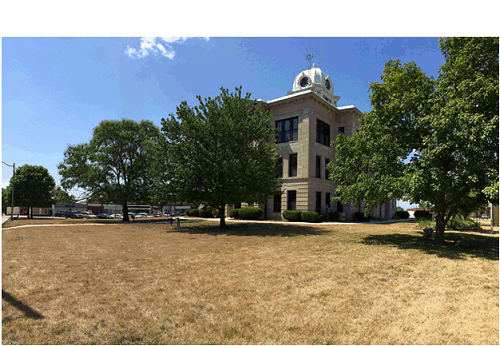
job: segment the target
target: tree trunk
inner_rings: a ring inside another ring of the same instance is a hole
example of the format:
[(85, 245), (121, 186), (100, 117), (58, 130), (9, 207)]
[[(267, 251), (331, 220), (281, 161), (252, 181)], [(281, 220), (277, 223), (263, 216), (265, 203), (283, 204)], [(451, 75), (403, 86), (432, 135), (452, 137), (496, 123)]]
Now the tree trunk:
[(220, 220), (220, 227), (221, 229), (225, 229), (226, 228), (225, 219), (225, 204), (223, 204), (221, 208), (217, 209), (219, 210)]
[(123, 212), (123, 222), (129, 222), (128, 207), (127, 201), (126, 200), (122, 206)]
[(437, 243), (443, 244), (444, 242), (444, 238), (445, 226), (446, 226), (445, 222), (445, 218), (444, 214), (438, 213), (438, 215), (436, 215), (436, 234), (435, 239)]
[(33, 219), (33, 208), (34, 207), (30, 206), (28, 208), (28, 218)]

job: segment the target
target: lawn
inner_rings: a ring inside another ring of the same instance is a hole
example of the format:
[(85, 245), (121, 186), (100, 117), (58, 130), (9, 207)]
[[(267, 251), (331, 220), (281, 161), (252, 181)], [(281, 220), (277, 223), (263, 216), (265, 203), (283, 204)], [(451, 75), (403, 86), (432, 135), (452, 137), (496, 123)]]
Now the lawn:
[(247, 223), (228, 223), (227, 230), (220, 230), (215, 222), (187, 223), (179, 227), (162, 224), (68, 225), (7, 229), (2, 230), (2, 337), (5, 344), (499, 344), (499, 285), (498, 236), (479, 232), (446, 232), (446, 246), (423, 240), (421, 231), (413, 223), (310, 225)]

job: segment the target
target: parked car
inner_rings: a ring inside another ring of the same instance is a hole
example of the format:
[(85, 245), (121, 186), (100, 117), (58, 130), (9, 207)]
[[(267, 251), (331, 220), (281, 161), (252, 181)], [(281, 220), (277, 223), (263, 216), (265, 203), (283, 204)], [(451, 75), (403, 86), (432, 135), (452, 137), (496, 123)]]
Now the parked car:
[(76, 218), (75, 213), (76, 212), (63, 210), (54, 214), (55, 217), (75, 218)]
[(114, 214), (110, 215), (110, 218), (117, 219), (122, 219), (123, 217), (123, 215), (121, 214)]
[(73, 212), (75, 218), (79, 219), (83, 219), (84, 217), (84, 215), (80, 212)]
[(98, 214), (96, 217), (100, 219), (109, 219), (111, 218), (109, 214), (105, 213), (100, 213), (102, 214)]
[(84, 218), (96, 218), (96, 215), (91, 211), (81, 211), (83, 212), (79, 212), (82, 214)]

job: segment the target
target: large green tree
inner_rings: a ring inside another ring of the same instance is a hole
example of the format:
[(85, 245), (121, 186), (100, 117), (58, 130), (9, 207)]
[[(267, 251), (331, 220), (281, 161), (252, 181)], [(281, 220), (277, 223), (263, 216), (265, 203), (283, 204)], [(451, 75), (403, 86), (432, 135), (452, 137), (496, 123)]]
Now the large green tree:
[[(35, 166), (26, 164), (16, 169), (15, 174), (11, 179), (9, 184), (6, 189), (5, 196), (11, 196), (12, 190), (12, 185), (14, 185), (14, 206), (23, 207), (28, 207), (28, 217), (33, 218), (33, 207), (50, 207), (53, 203), (52, 192), (55, 187), (55, 181), (46, 168), (42, 166)], [(9, 199), (9, 206), (11, 204)]]
[(65, 190), (60, 186), (57, 186), (52, 192), (54, 203), (68, 204), (72, 204), (76, 203), (77, 200), (76, 200), (75, 196), (71, 195)]
[(102, 122), (93, 130), (93, 136), (90, 142), (86, 144), (80, 144), (68, 147), (64, 154), (64, 161), (58, 165), (59, 172), (62, 177), (61, 182), (62, 187), (66, 189), (79, 188), (87, 191), (87, 197), (98, 200), (102, 203), (120, 203), (123, 207), (123, 220), (128, 221), (128, 202), (145, 203), (150, 203), (150, 198), (147, 192), (153, 178), (149, 174), (148, 165), (155, 150), (160, 134), (159, 129), (150, 121), (143, 120), (139, 123), (132, 120), (124, 119), (120, 121), (107, 120)]
[(155, 157), (162, 159), (157, 162), (157, 171), (160, 178), (155, 188), (158, 200), (169, 201), (185, 201), (210, 206), (219, 209), (221, 227), (225, 228), (225, 206), (242, 202), (253, 203), (264, 203), (268, 197), (277, 191), (279, 182), (275, 177), (276, 147), (273, 139), (275, 135), (274, 127), (269, 125), (273, 115), (269, 112), (263, 112), (250, 97), (248, 92), (244, 97), (240, 86), (234, 94), (221, 87), (221, 94), (213, 99), (208, 98), (203, 101), (198, 95), (199, 106), (189, 107), (185, 101), (177, 107), (176, 115), (170, 114), (170, 119), (162, 119), (162, 154)]
[(361, 122), (360, 131), (349, 138), (340, 136), (335, 143), (337, 165), (330, 165), (331, 178), (339, 183), (340, 200), (358, 199), (363, 195), (369, 203), (391, 198), (402, 198), (415, 203), (428, 202), (433, 205), (436, 218), (436, 241), (443, 243), (446, 223), (460, 211), (473, 209), (490, 201), (498, 204), (498, 152), (499, 44), (498, 38), (440, 38), (440, 46), (446, 60), (436, 80), (425, 75), (414, 62), (401, 65), (400, 61), (389, 61), (386, 65), (380, 81), (370, 85), (372, 109)]

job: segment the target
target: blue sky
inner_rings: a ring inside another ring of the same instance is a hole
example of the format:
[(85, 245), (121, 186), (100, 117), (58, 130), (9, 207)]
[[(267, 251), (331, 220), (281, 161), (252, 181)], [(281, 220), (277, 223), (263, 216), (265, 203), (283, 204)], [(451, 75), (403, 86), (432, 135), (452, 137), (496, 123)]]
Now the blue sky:
[[(241, 85), (255, 97), (269, 100), (284, 96), (291, 89), (294, 77), (308, 66), (305, 58), (306, 38), (261, 37), (139, 38), (53, 38), (3, 37), (2, 42), (2, 161), (19, 166), (24, 164), (41, 165), (47, 168), (59, 185), (60, 179), (57, 168), (68, 145), (86, 143), (91, 139), (93, 128), (103, 120), (124, 118), (136, 120), (149, 119), (161, 127), (161, 119), (175, 112), (176, 107), (184, 100), (193, 106), (197, 104), (196, 96), (211, 97), (218, 95), (221, 87), (232, 89)], [(415, 61), (426, 74), (436, 77), (444, 59), (439, 49), (438, 37), (424, 38), (341, 38), (315, 37), (314, 42), (315, 56), (313, 60), (318, 67), (321, 58), (321, 69), (331, 77), (336, 95), (341, 96), (338, 106), (354, 105), (363, 112), (370, 112), (369, 84), (379, 80), (385, 64), (389, 59), (400, 59), (403, 63)], [(12, 174), (12, 169), (2, 164), (2, 187), (7, 186)], [(308, 38), (309, 53), (312, 40)]]

